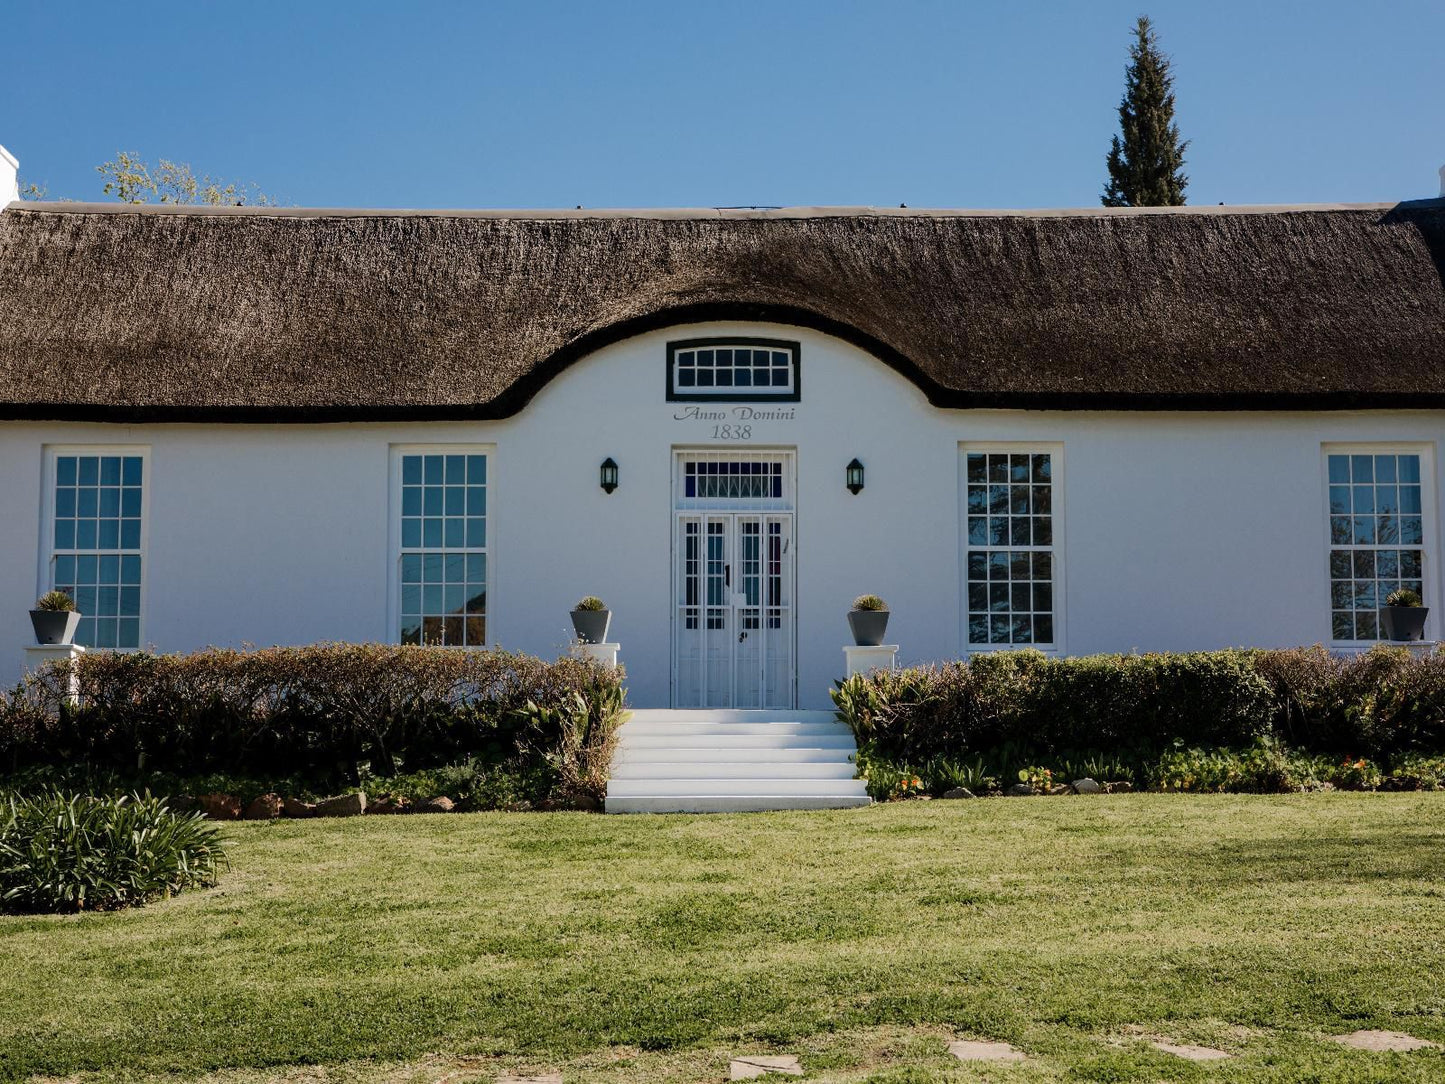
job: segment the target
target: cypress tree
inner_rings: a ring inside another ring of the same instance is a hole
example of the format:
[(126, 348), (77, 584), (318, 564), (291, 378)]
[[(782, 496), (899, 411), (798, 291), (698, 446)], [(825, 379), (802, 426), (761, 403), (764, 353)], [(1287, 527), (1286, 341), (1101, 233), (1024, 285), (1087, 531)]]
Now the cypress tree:
[(1126, 88), (1118, 110), (1122, 136), (1114, 135), (1107, 158), (1108, 180), (1101, 200), (1105, 207), (1183, 206), (1187, 178), (1182, 169), (1187, 142), (1180, 142), (1178, 126), (1173, 123), (1174, 98), (1170, 59), (1160, 51), (1157, 33), (1146, 15), (1138, 18), (1126, 76)]

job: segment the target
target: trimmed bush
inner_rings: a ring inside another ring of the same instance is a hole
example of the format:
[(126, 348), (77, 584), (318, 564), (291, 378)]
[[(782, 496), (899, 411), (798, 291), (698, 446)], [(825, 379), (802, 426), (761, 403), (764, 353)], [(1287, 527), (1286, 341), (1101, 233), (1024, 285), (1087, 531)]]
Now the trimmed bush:
[(1041, 755), (1059, 755), (1078, 750), (1110, 750), (1165, 746), (1176, 739), (1213, 744), (1246, 743), (1268, 732), (1274, 707), (1273, 689), (1244, 652), (1122, 656), (1110, 655), (1053, 659), (1034, 650), (980, 654), (967, 662), (858, 676), (841, 683), (833, 695), (841, 718), (851, 726), (858, 740), (875, 742), (883, 754), (913, 763), (940, 757), (960, 758), (1012, 745)]
[(198, 815), (178, 815), (151, 795), (101, 798), (50, 793), (30, 798), (8, 797), (0, 801), (0, 906), (7, 910), (26, 912), (66, 912), (135, 906), (191, 888), (213, 886), (227, 861), (217, 830)]
[(1270, 682), (1275, 699), (1273, 731), (1286, 743), (1314, 751), (1386, 758), (1412, 753), (1445, 753), (1445, 655), (1416, 656), (1404, 649), (1381, 646), (1354, 657), (1333, 655), (1321, 647), (1290, 651), (1264, 651), (1253, 654), (1253, 665)]
[[(91, 653), (78, 662), (81, 708), (69, 707), (65, 698), (69, 663), (43, 670), (0, 700), (0, 774), (68, 764), (132, 779), (157, 773), (187, 777), (217, 773), (263, 780), (287, 777), (321, 784), (437, 768), (472, 758), (486, 766), (510, 763), (524, 775), (567, 741), (600, 742), (615, 728), (623, 697), (621, 672), (580, 657), (548, 662), (522, 654), (412, 646), (323, 644), (252, 651), (209, 650), (192, 654)], [(565, 734), (546, 712), (583, 720)]]
[(1122, 758), (1142, 767), (1170, 748), (1249, 748), (1271, 740), (1304, 752), (1377, 758), (1445, 752), (1445, 656), (1414, 657), (1406, 650), (1382, 647), (1354, 657), (1335, 656), (1321, 648), (1286, 651), (1244, 651), (1051, 658), (1032, 650), (980, 654), (967, 661), (855, 677), (839, 683), (833, 695), (839, 716), (877, 756), (898, 765), (987, 758), (1024, 764), (1082, 760), (1088, 754)]

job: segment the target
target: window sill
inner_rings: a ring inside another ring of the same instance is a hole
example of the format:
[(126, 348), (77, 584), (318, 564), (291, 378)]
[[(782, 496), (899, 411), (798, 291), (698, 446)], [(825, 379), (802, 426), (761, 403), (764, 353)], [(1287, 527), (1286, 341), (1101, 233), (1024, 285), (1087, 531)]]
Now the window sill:
[(1063, 655), (1062, 648), (1057, 645), (1019, 644), (1000, 644), (996, 645), (969, 644), (964, 647), (965, 655), (994, 653), (1014, 651), (1034, 650), (1046, 655)]
[(1376, 647), (1404, 648), (1414, 654), (1430, 654), (1442, 646), (1442, 642), (1437, 640), (1405, 641), (1366, 641), (1330, 642), (1328, 650), (1339, 654), (1354, 655), (1363, 654)]

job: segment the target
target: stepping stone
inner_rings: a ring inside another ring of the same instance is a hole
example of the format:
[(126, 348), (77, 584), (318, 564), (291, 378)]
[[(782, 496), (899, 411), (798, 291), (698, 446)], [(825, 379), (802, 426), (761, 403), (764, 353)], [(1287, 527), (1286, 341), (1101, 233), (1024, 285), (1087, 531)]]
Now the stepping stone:
[(797, 1057), (789, 1055), (772, 1056), (758, 1055), (735, 1058), (730, 1061), (730, 1080), (735, 1081), (760, 1078), (769, 1073), (774, 1073), (792, 1076), (803, 1076), (803, 1071)]
[(1199, 1062), (1226, 1059), (1233, 1056), (1227, 1052), (1202, 1046), (1187, 1044), (1178, 1044), (1162, 1041), (1151, 1041), (1150, 1045), (1156, 1049), (1190, 1061)]
[(1422, 1049), (1438, 1049), (1440, 1044), (1421, 1039), (1399, 1032), (1380, 1030), (1359, 1030), (1352, 1033), (1330, 1037), (1334, 1041), (1351, 1048), (1375, 1052), (1407, 1052)]
[(966, 1040), (959, 1040), (948, 1043), (948, 1052), (960, 1061), (1025, 1061), (1025, 1054), (1005, 1042)]

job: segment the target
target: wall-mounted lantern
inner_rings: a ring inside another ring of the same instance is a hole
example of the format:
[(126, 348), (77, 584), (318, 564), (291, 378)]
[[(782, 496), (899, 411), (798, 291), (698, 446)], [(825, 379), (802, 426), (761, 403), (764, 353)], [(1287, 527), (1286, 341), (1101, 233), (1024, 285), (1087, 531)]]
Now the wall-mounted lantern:
[(858, 459), (854, 457), (846, 468), (846, 487), (853, 495), (857, 495), (864, 487), (864, 467)]
[(609, 456), (602, 463), (600, 469), (600, 485), (603, 491), (609, 495), (618, 487), (619, 471), (618, 464)]

